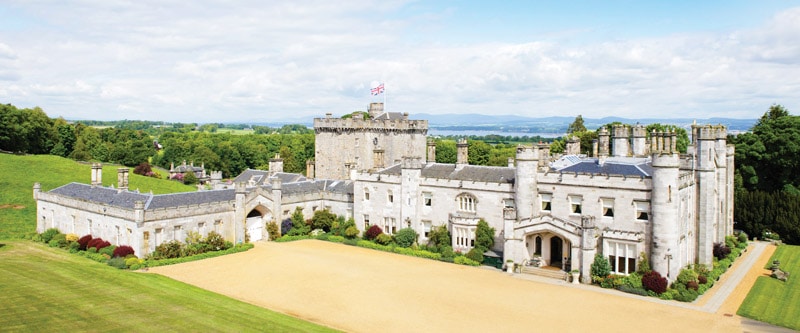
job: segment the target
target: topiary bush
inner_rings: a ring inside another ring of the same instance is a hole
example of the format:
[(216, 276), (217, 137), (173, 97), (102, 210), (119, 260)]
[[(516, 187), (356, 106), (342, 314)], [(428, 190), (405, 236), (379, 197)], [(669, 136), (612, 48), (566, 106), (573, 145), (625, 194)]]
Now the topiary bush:
[(392, 237), (389, 235), (381, 233), (376, 237), (375, 238), (375, 242), (382, 245), (387, 245), (391, 243), (392, 243)]
[(55, 235), (59, 234), (60, 232), (58, 229), (54, 228), (50, 228), (41, 234), (41, 241), (45, 243), (49, 243)]
[(397, 245), (401, 247), (409, 247), (413, 245), (416, 241), (418, 236), (416, 231), (411, 228), (404, 228), (399, 230), (395, 236), (394, 235), (394, 240)]
[(713, 255), (719, 260), (721, 260), (728, 256), (731, 252), (731, 249), (724, 244), (720, 243), (714, 243), (713, 248)]
[(374, 240), (379, 235), (384, 234), (382, 230), (379, 226), (375, 225), (371, 225), (367, 230), (364, 235), (364, 238), (368, 240)]
[(483, 262), (484, 258), (483, 254), (484, 250), (480, 247), (476, 247), (467, 252), (466, 257), (476, 262), (481, 263)]
[(643, 275), (642, 280), (642, 284), (645, 289), (655, 292), (656, 294), (660, 294), (664, 293), (667, 289), (668, 283), (667, 279), (663, 277), (656, 271), (651, 271)]
[(609, 275), (611, 271), (610, 263), (601, 253), (597, 253), (592, 264), (591, 265), (590, 270), (592, 277), (596, 277), (603, 278)]
[(84, 251), (86, 251), (88, 247), (88, 243), (93, 239), (91, 235), (86, 235), (78, 239), (77, 243), (79, 244), (79, 250)]
[(129, 255), (134, 255), (135, 253), (134, 249), (130, 246), (126, 245), (121, 245), (123, 246), (116, 247), (113, 251), (113, 257), (121, 257), (125, 258)]

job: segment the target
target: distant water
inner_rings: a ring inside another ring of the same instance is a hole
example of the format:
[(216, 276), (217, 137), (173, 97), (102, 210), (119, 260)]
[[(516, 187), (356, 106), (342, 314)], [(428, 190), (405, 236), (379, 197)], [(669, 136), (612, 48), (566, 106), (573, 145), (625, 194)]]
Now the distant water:
[(562, 133), (545, 133), (523, 132), (506, 132), (498, 130), (489, 130), (485, 131), (479, 130), (439, 130), (431, 127), (428, 132), (428, 136), (457, 136), (461, 135), (465, 136), (469, 136), (473, 135), (478, 136), (497, 135), (504, 136), (516, 136), (520, 137), (525, 136), (532, 137), (539, 136), (545, 138), (555, 138), (565, 135)]

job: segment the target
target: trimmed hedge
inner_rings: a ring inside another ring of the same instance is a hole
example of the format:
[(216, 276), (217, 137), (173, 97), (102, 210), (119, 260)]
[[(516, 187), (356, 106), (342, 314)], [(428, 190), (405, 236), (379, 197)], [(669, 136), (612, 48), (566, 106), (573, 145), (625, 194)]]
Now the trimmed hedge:
[(475, 261), (468, 258), (464, 256), (456, 256), (454, 259), (454, 263), (457, 264), (472, 266), (479, 266), (480, 262)]
[(162, 266), (181, 263), (194, 261), (221, 256), (223, 255), (247, 251), (255, 246), (251, 243), (242, 243), (225, 250), (208, 252), (196, 255), (184, 257), (157, 260), (149, 259), (144, 261), (143, 266), (146, 267), (153, 267)]

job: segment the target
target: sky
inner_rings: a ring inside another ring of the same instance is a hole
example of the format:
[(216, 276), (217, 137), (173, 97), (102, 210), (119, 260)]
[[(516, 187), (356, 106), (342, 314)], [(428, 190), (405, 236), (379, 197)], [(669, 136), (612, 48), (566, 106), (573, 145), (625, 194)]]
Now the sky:
[[(0, 2), (0, 102), (23, 108), (40, 107), (50, 116), (71, 120), (155, 120), (171, 122), (272, 122), (288, 120), (306, 121), (331, 113), (338, 116), (358, 110), (366, 110), (370, 102), (385, 102), (387, 111), (411, 113), (513, 115), (534, 117), (561, 116), (648, 118), (759, 118), (772, 104), (780, 104), (796, 115), (800, 106), (800, 1), (777, 0), (631, 1), (414, 1), (396, 0), (200, 1), (137, 0), (26, 1), (4, 0)], [(369, 89), (381, 82), (386, 93), (372, 97)]]

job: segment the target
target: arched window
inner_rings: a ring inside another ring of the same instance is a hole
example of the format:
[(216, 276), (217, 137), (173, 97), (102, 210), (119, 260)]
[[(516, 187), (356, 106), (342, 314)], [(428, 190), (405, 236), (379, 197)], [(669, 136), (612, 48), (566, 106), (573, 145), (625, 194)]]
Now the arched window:
[(476, 210), (477, 201), (475, 197), (470, 194), (464, 193), (457, 196), (458, 208), (459, 211), (468, 212), (475, 212)]
[(535, 238), (535, 247), (534, 254), (537, 255), (541, 255), (542, 249), (542, 239), (541, 237), (537, 235)]

